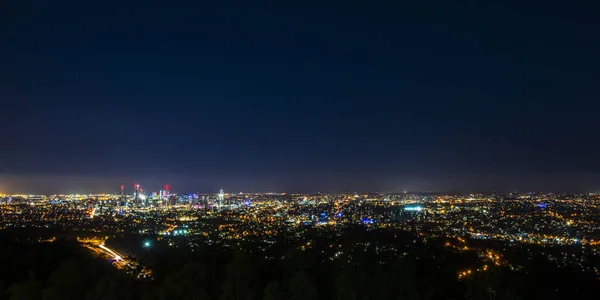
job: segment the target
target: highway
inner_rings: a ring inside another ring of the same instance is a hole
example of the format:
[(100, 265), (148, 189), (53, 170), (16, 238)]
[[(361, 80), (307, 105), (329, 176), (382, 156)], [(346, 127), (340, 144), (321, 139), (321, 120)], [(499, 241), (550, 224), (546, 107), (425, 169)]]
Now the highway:
[(117, 268), (133, 274), (138, 278), (151, 278), (151, 270), (144, 270), (138, 271), (138, 266), (137, 262), (127, 258), (123, 255), (114, 250), (109, 248), (104, 244), (104, 240), (94, 239), (87, 239), (89, 240), (80, 239), (79, 242), (85, 247), (89, 249), (94, 252), (100, 256), (110, 260), (113, 266)]

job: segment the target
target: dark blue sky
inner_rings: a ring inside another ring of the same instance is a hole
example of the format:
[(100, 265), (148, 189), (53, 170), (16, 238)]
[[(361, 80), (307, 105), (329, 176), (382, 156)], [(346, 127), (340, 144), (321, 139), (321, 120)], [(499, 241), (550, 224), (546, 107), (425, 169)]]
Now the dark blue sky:
[(360, 191), (413, 189), (532, 190), (600, 190), (599, 130), (600, 26), (597, 3), (582, 2), (531, 4), (520, 1), (485, 1), (481, 4), (453, 5), (445, 1), (351, 1), (301, 2), (211, 1), (158, 2), (146, 1), (14, 1), (3, 4), (0, 25), (0, 98), (3, 106), (0, 122), (0, 191), (25, 192), (110, 191), (139, 182), (153, 191), (168, 182), (175, 190), (215, 192), (222, 184), (227, 190), (262, 191)]

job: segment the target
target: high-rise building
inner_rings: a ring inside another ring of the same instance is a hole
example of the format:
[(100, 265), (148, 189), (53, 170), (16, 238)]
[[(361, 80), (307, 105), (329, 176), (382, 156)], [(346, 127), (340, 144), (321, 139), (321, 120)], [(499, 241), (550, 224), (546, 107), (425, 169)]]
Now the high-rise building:
[(165, 186), (164, 190), (162, 190), (162, 199), (165, 200), (169, 200), (170, 196), (169, 191), (169, 186), (168, 184), (166, 185)]
[(139, 200), (140, 189), (140, 185), (139, 184), (135, 184), (134, 199), (134, 203), (137, 204), (138, 204)]
[(224, 196), (225, 196), (223, 188), (221, 188), (219, 193), (218, 196), (218, 206), (219, 210), (222, 209), (223, 202), (224, 200)]

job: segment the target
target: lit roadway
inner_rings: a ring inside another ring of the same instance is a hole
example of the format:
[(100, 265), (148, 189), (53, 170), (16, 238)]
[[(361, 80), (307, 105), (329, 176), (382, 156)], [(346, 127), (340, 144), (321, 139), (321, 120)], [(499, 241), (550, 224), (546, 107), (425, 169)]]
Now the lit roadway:
[[(103, 240), (79, 240), (85, 247), (95, 252), (100, 255), (112, 260), (114, 265), (119, 269), (133, 272), (134, 274), (138, 273), (137, 268), (138, 264), (133, 261), (126, 258), (119, 253), (105, 246)], [(140, 278), (150, 277), (151, 271), (141, 270), (137, 276)]]

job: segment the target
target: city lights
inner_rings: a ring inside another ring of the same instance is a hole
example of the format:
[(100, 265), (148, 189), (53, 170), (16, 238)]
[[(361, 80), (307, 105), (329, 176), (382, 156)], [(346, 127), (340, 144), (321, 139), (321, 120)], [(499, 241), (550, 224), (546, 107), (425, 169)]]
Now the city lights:
[[(306, 250), (306, 233), (312, 230), (327, 236), (339, 236), (348, 228), (362, 227), (366, 230), (377, 230), (391, 233), (408, 232), (416, 235), (413, 243), (438, 242), (450, 251), (475, 254), (480, 259), (463, 270), (457, 273), (459, 280), (487, 270), (487, 266), (521, 268), (505, 258), (505, 249), (488, 243), (500, 243), (506, 247), (524, 245), (554, 247), (572, 245), (596, 247), (600, 244), (600, 237), (594, 236), (600, 207), (597, 195), (521, 195), (471, 194), (466, 196), (404, 193), (392, 194), (321, 194), (315, 195), (266, 193), (262, 194), (238, 193), (227, 194), (222, 190), (212, 194), (186, 193), (177, 194), (170, 191), (166, 200), (163, 193), (141, 194), (140, 184), (132, 194), (118, 189), (116, 194), (74, 195), (4, 195), (0, 200), (0, 208), (4, 221), (0, 230), (20, 226), (42, 227), (51, 226), (74, 232), (96, 232), (98, 224), (111, 229), (114, 237), (124, 232), (133, 232), (151, 238), (142, 240), (141, 248), (148, 250), (156, 246), (195, 248), (202, 244), (215, 245), (233, 249), (248, 243), (258, 243), (262, 249), (268, 249), (281, 236), (301, 244)], [(102, 242), (87, 244), (91, 250), (102, 253), (121, 268), (136, 264)], [(543, 254), (548, 261), (578, 266), (584, 271), (589, 271), (582, 254), (552, 254)], [(397, 246), (386, 246), (378, 250), (397, 254)], [(328, 257), (333, 260), (341, 259), (341, 250)], [(39, 242), (52, 240), (39, 238)]]

